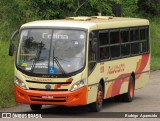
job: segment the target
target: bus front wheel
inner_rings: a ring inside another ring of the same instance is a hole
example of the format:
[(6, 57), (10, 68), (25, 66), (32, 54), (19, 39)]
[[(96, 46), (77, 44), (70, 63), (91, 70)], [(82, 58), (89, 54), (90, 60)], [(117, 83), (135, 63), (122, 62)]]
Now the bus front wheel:
[(95, 102), (91, 104), (90, 103), (90, 108), (91, 112), (99, 112), (101, 110), (103, 102), (103, 94), (104, 96), (103, 92), (103, 88), (101, 84), (99, 83), (97, 92), (96, 101), (97, 102)]
[(31, 109), (37, 111), (37, 110), (41, 110), (42, 106), (43, 105), (31, 104), (30, 107)]

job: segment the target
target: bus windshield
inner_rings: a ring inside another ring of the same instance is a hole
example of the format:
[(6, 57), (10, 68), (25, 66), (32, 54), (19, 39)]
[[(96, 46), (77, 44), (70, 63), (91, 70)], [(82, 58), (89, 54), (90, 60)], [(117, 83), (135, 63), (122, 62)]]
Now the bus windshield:
[(85, 31), (77, 30), (70, 30), (50, 29), (25, 29), (21, 31), (19, 46), (17, 56), (17, 63), (16, 61), (17, 66), (25, 71), (32, 72), (30, 73), (47, 74), (65, 74), (74, 72), (79, 70), (83, 68), (85, 63), (85, 49), (86, 37), (86, 33)]

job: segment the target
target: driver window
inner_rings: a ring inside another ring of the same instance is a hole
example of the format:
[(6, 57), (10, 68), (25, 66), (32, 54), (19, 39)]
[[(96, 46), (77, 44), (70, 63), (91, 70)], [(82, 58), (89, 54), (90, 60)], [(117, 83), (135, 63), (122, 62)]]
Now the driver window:
[(90, 33), (89, 40), (89, 53), (88, 57), (89, 65), (88, 70), (88, 74), (92, 74), (91, 73), (93, 69), (96, 64), (97, 58), (97, 41), (96, 43), (97, 38), (96, 38), (95, 34), (91, 33), (93, 34)]

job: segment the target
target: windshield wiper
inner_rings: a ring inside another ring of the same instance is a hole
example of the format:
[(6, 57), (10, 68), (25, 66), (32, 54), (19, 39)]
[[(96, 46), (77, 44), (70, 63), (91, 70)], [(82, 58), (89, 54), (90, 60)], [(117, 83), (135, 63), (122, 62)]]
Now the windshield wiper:
[(63, 74), (66, 74), (64, 70), (58, 60), (58, 57), (53, 57), (53, 64), (54, 66), (54, 61), (55, 61), (60, 70)]
[(67, 61), (65, 62), (70, 62), (70, 61), (57, 57), (56, 56), (57, 60)]
[[(36, 63), (39, 61), (40, 56), (43, 45), (42, 40), (39, 47), (38, 45), (38, 51), (37, 49), (36, 55), (33, 61), (31, 68), (31, 72), (33, 72), (35, 68)], [(38, 42), (38, 44), (39, 44), (39, 43)]]
[[(53, 68), (54, 66), (54, 61), (55, 61), (60, 70), (63, 74), (66, 74), (64, 70), (58, 60), (59, 60), (59, 58), (54, 56), (54, 48), (53, 50)], [(60, 60), (61, 60), (61, 59), (60, 58)]]

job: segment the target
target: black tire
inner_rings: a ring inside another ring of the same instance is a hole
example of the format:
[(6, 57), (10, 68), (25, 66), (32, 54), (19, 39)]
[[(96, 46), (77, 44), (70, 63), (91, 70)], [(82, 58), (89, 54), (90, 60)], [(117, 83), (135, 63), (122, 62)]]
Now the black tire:
[(123, 99), (122, 95), (117, 95), (119, 96), (115, 96), (114, 99), (115, 102), (122, 102), (123, 100)]
[(128, 92), (124, 94), (120, 95), (122, 96), (124, 102), (132, 102), (132, 101), (134, 97), (135, 83), (133, 78), (131, 75), (129, 82), (128, 88)]
[(31, 109), (37, 111), (37, 110), (41, 110), (42, 106), (42, 105), (35, 104), (31, 104), (30, 107)]
[(103, 98), (104, 94), (102, 85), (100, 84), (99, 83), (97, 93), (96, 102), (95, 102), (91, 104), (90, 105), (90, 111), (93, 112), (99, 112), (101, 110), (103, 103)]

